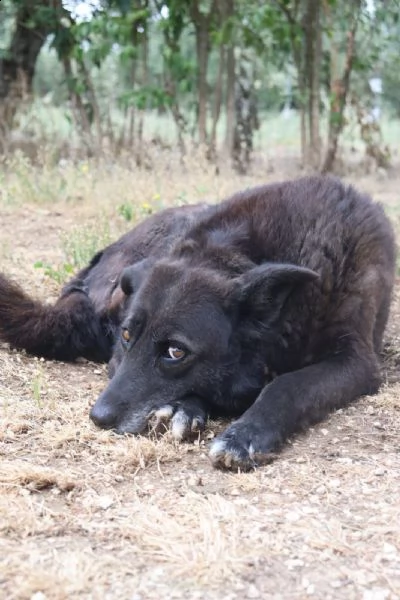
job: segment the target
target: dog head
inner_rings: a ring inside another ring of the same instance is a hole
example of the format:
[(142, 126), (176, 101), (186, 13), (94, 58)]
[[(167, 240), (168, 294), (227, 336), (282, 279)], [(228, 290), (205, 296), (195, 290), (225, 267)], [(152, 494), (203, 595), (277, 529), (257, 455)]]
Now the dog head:
[(283, 304), (293, 289), (318, 277), (313, 271), (292, 265), (263, 264), (233, 278), (212, 268), (193, 265), (183, 259), (158, 261), (154, 263), (146, 259), (140, 263), (126, 269), (121, 278), (121, 289), (127, 297), (117, 350), (121, 358), (113, 378), (91, 411), (91, 419), (101, 427), (114, 429), (119, 432), (139, 433), (145, 429), (151, 415), (166, 405), (184, 404), (186, 398), (198, 397), (212, 410), (233, 414), (253, 402), (263, 385), (265, 364), (262, 348), (273, 341), (275, 329)]

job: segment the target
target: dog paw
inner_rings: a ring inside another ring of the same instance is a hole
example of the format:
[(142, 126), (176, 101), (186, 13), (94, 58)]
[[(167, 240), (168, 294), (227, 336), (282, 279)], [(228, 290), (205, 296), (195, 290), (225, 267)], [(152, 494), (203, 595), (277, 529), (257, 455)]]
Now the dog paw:
[(171, 424), (171, 429), (172, 435), (176, 440), (181, 441), (192, 438), (205, 429), (206, 419), (206, 415), (188, 413), (185, 409), (179, 408), (172, 417)]
[(180, 403), (176, 406), (166, 405), (157, 410), (153, 415), (154, 423), (153, 430), (159, 431), (163, 429), (170, 429), (173, 437), (179, 441), (189, 440), (205, 429), (207, 418), (207, 414), (198, 401), (194, 400)]
[(272, 452), (277, 445), (271, 441), (273, 437), (256, 426), (251, 424), (246, 424), (238, 422), (233, 424), (213, 441), (210, 447), (209, 455), (213, 465), (218, 468), (234, 470), (248, 471), (255, 468), (260, 465), (270, 462), (274, 456)]

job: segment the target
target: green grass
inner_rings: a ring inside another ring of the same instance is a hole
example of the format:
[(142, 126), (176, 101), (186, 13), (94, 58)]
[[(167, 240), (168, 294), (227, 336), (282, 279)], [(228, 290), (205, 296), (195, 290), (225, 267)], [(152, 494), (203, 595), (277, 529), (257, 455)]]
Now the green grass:
[(158, 207), (153, 207), (150, 203), (146, 202), (137, 205), (132, 203), (127, 202), (122, 204), (117, 207), (117, 211), (118, 215), (122, 217), (127, 223), (135, 222), (153, 214), (158, 208), (162, 209), (162, 206)]
[(75, 271), (74, 267), (70, 263), (66, 262), (60, 264), (56, 266), (51, 265), (51, 264), (44, 261), (36, 261), (34, 264), (34, 268), (38, 269), (42, 269), (45, 276), (51, 279), (60, 285), (64, 283)]
[[(19, 117), (19, 132), (24, 133), (29, 132), (30, 136), (50, 145), (61, 146), (65, 144), (78, 148), (80, 144), (80, 134), (75, 125), (71, 114), (68, 108), (62, 106), (58, 107), (37, 97), (30, 107), (26, 109)], [(296, 152), (300, 153), (300, 116), (295, 110), (285, 116), (278, 112), (260, 112), (259, 116), (260, 124), (260, 129), (254, 133), (254, 146), (256, 151), (272, 153), (278, 148), (285, 148), (291, 153)], [(147, 111), (144, 116), (143, 140), (150, 140), (158, 137), (174, 148), (176, 143), (176, 127), (171, 116), (167, 113), (161, 115), (154, 111)], [(393, 149), (397, 148), (400, 137), (400, 120), (391, 118), (388, 114), (383, 113), (380, 123), (384, 142)], [(359, 129), (353, 114), (349, 111), (347, 115), (349, 122), (344, 132), (342, 143), (363, 150), (363, 145), (360, 140)], [(117, 134), (128, 127), (123, 114), (118, 108), (112, 108), (111, 117)], [(224, 139), (226, 123), (225, 114), (222, 113), (217, 129), (217, 136), (220, 142)], [(327, 135), (327, 113), (321, 115), (321, 135), (324, 141)], [(46, 194), (51, 195), (51, 190), (43, 190)], [(36, 192), (35, 186), (32, 193)]]
[[(55, 106), (41, 98), (35, 98), (31, 105), (19, 115), (19, 129), (23, 132), (29, 131), (30, 135), (39, 139), (55, 140), (59, 143), (71, 143), (77, 145), (81, 134), (77, 129), (71, 112), (66, 106)], [(150, 139), (158, 136), (169, 143), (175, 142), (176, 129), (172, 118), (167, 114), (160, 115), (155, 111), (147, 111), (144, 123), (144, 137)], [(117, 135), (122, 129), (127, 129), (128, 125), (122, 111), (114, 107), (110, 112), (115, 131)]]
[(27, 156), (22, 151), (18, 150), (15, 153), (7, 157), (0, 168), (0, 203), (7, 206), (20, 205), (26, 202), (41, 204), (47, 204), (67, 198), (69, 192), (68, 187), (68, 183), (61, 170), (55, 171), (52, 159), (43, 150), (43, 156), (39, 157), (40, 168)]
[(95, 254), (113, 241), (108, 220), (105, 217), (97, 219), (95, 224), (75, 227), (70, 233), (63, 236), (61, 242), (65, 260), (57, 265), (53, 265), (44, 261), (37, 261), (34, 265), (35, 268), (43, 270), (44, 275), (55, 282), (60, 285), (66, 282), (75, 273), (86, 266)]
[(93, 256), (101, 249), (111, 243), (112, 239), (109, 222), (104, 218), (99, 218), (95, 225), (91, 225), (74, 228), (72, 232), (64, 237), (62, 241), (62, 246), (66, 257), (67, 263), (71, 265), (74, 269), (80, 269), (87, 265)]

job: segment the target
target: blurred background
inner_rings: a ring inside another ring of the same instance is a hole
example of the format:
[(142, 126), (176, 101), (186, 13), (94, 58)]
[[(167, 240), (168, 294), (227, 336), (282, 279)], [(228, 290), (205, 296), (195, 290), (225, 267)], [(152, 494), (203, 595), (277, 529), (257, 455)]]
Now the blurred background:
[(227, 163), (243, 175), (252, 169), (280, 168), (278, 163), (309, 170), (346, 172), (356, 170), (387, 172), (397, 163), (400, 142), (400, 6), (398, 0), (94, 0), (90, 2), (51, 0), (0, 0), (0, 155), (8, 156), (18, 150), (34, 161), (45, 151), (48, 161), (78, 160), (107, 156), (111, 161), (127, 155), (137, 165), (151, 169), (158, 154), (171, 151), (184, 157), (196, 147), (217, 170)]

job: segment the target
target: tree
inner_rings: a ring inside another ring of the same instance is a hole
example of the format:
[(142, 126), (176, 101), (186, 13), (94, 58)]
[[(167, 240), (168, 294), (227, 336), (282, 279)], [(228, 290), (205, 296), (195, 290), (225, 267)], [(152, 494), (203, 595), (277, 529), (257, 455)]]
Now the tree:
[(236, 79), (235, 94), (235, 121), (233, 141), (233, 163), (237, 171), (242, 174), (246, 173), (250, 164), (252, 149), (253, 151), (253, 138), (254, 130), (259, 127), (254, 85), (254, 64), (247, 54), (242, 52), (238, 61), (239, 71)]
[(24, 96), (31, 93), (33, 79), (37, 58), (49, 34), (54, 33), (59, 26), (61, 19), (65, 12), (60, 0), (45, 0), (41, 2), (33, 0), (15, 0), (6, 4), (4, 15), (12, 15), (12, 31), (8, 46), (0, 57), (0, 103), (1, 143), (4, 148), (7, 144), (8, 133), (11, 129), (16, 112)]
[[(187, 132), (188, 122), (181, 105), (181, 97), (184, 92), (191, 90), (192, 86), (193, 71), (191, 62), (186, 59), (181, 51), (181, 42), (183, 33), (187, 25), (187, 3), (183, 0), (170, 0), (166, 3), (156, 1), (164, 42), (162, 54), (163, 58), (163, 81), (166, 98), (165, 104), (170, 108), (173, 118), (177, 128), (178, 138), (178, 143), (182, 156), (185, 152), (185, 135)], [(168, 16), (163, 16), (163, 6), (167, 6), (168, 12)]]
[(303, 165), (310, 165), (317, 169), (321, 150), (320, 125), (320, 102), (322, 43), (322, 19), (321, 0), (276, 0), (275, 4), (281, 10), (281, 15), (286, 21), (287, 28), (277, 28), (280, 43), (284, 46), (286, 42), (285, 38), (289, 40), (292, 60), (297, 72), (298, 97), (300, 106), (301, 148), (301, 156)]
[[(377, 74), (385, 80), (384, 99), (397, 106), (395, 65), (398, 55), (399, 0), (376, 0), (372, 5), (365, 0), (233, 0), (106, 0), (93, 4), (91, 15), (85, 20), (75, 19), (69, 5), (63, 6), (60, 0), (1, 0), (0, 36), (4, 49), (0, 57), (0, 115), (7, 131), (26, 91), (30, 95), (39, 53), (54, 48), (66, 77), (61, 87), (59, 79), (48, 72), (37, 89), (48, 92), (53, 84), (63, 91), (57, 97), (59, 102), (69, 95), (64, 109), (69, 120), (73, 120), (88, 151), (101, 153), (105, 139), (116, 153), (123, 147), (132, 148), (139, 163), (145, 150), (145, 125), (148, 112), (153, 109), (170, 113), (176, 125), (179, 149), (184, 154), (189, 134), (207, 147), (209, 160), (217, 160), (221, 151), (242, 173), (250, 164), (258, 108), (278, 108), (286, 93), (284, 81), (294, 78), (292, 103), (299, 109), (302, 164), (315, 170), (333, 170), (346, 121), (349, 101), (355, 98), (354, 90), (365, 90), (368, 77)], [(219, 140), (218, 125), (222, 114), (226, 122), (224, 135)], [(328, 124), (328, 136), (324, 135), (326, 119)], [(366, 107), (360, 106), (357, 114), (361, 114)], [(41, 61), (43, 69), (50, 61)]]
[(198, 0), (190, 0), (189, 5), (190, 16), (195, 30), (196, 42), (197, 68), (198, 117), (198, 131), (200, 144), (207, 144), (208, 139), (207, 130), (207, 100), (208, 94), (207, 75), (210, 46), (210, 38), (211, 30), (215, 22), (217, 6), (217, 1), (213, 0), (209, 4)]
[[(351, 16), (349, 16), (349, 23), (346, 36), (345, 62), (343, 70), (341, 74), (331, 73), (330, 106), (328, 140), (326, 153), (321, 168), (322, 172), (332, 171), (337, 152), (339, 138), (344, 126), (344, 111), (350, 88), (350, 78), (356, 55), (356, 34), (360, 19), (360, 14), (362, 6), (362, 0), (353, 0), (349, 7), (351, 10)], [(335, 49), (333, 45), (331, 52), (335, 54)]]
[(22, 89), (21, 85), (15, 83), (23, 84), (29, 92), (31, 89), (35, 66), (38, 55), (49, 34), (56, 30), (64, 10), (60, 0), (46, 0), (40, 3), (34, 0), (16, 0), (13, 5), (15, 11), (14, 28), (9, 47), (0, 59), (0, 99), (4, 100), (10, 94), (19, 95)]

